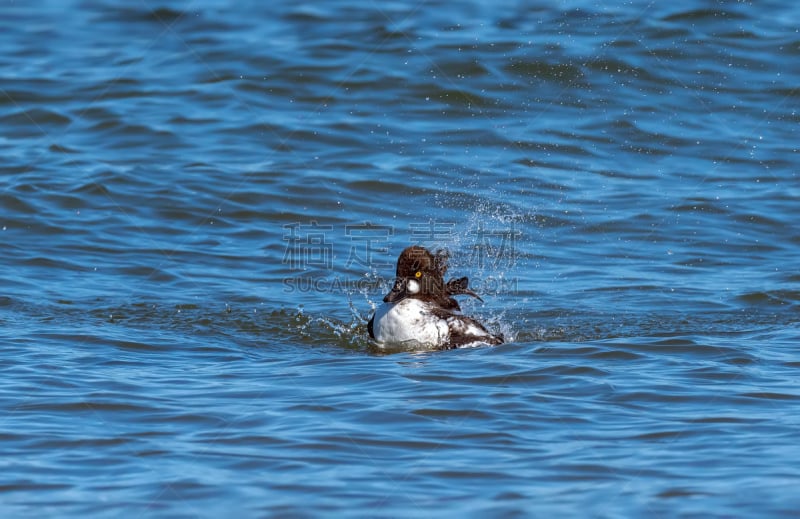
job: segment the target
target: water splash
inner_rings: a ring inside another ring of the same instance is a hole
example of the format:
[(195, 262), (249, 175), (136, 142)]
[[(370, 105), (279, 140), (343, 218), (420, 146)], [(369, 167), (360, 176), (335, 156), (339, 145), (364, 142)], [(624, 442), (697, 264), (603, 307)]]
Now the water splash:
[[(450, 272), (469, 276), (471, 287), (486, 300), (485, 305), (470, 299), (462, 302), (464, 313), (475, 316), (483, 322), (494, 332), (502, 333), (507, 342), (513, 342), (519, 333), (514, 320), (507, 317), (528, 305), (520, 301), (520, 281), (527, 268), (526, 259), (518, 246), (520, 240), (525, 239), (525, 232), (529, 230), (526, 223), (532, 220), (531, 213), (507, 203), (499, 203), (486, 198), (478, 198), (466, 195), (460, 189), (451, 196), (437, 199), (443, 208), (448, 208), (450, 213), (467, 215), (465, 219), (455, 223), (453, 235), (441, 246), (450, 252)], [(494, 201), (503, 197), (495, 195)], [(467, 192), (474, 191), (468, 187)]]

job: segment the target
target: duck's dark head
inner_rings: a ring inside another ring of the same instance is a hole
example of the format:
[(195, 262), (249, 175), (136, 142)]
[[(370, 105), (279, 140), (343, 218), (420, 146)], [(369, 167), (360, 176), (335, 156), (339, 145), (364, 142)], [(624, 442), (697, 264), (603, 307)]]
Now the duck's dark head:
[(442, 251), (437, 251), (436, 256), (422, 246), (410, 246), (403, 250), (398, 259), (396, 271), (396, 279), (392, 289), (384, 298), (384, 302), (395, 303), (407, 297), (413, 297), (433, 301), (449, 301), (442, 275), (447, 271), (447, 255)]

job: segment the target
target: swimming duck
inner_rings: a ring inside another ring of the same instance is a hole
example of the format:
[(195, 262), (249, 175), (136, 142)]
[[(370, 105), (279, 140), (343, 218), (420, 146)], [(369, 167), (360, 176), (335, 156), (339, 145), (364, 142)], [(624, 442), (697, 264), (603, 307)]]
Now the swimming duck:
[(447, 254), (440, 250), (434, 255), (422, 246), (410, 246), (402, 251), (397, 261), (396, 278), (391, 290), (383, 299), (383, 304), (378, 307), (368, 323), (369, 335), (379, 347), (401, 346), (440, 349), (450, 349), (481, 344), (495, 345), (504, 343), (502, 335), (494, 335), (475, 319), (462, 314), (459, 304), (452, 296), (469, 295), (482, 301), (480, 297), (468, 287), (469, 281), (467, 276), (444, 282), (444, 275), (447, 269)]

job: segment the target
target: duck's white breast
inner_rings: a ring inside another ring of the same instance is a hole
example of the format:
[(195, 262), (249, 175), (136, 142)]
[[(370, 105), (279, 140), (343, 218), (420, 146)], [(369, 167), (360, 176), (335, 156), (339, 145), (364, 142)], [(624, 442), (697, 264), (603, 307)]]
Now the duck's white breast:
[(437, 347), (447, 342), (449, 338), (449, 327), (447, 321), (432, 314), (430, 304), (413, 298), (406, 298), (394, 304), (386, 302), (376, 309), (373, 325), (373, 330), (376, 342), (380, 345), (387, 344), (400, 344), (408, 342), (415, 342), (425, 345)]

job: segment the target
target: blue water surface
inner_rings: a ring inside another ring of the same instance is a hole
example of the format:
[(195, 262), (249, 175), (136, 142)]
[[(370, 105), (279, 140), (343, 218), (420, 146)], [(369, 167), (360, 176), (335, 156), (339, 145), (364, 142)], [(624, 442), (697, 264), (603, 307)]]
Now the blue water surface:
[[(800, 234), (797, 218), (800, 201), (800, 4), (786, 0), (673, 2), (366, 1), (271, 2), (46, 0), (0, 5), (0, 511), (4, 517), (387, 516), (795, 517), (800, 511)], [(411, 243), (450, 251), (450, 276), (466, 276), (485, 301), (463, 300), (462, 308), (508, 339), (506, 345), (441, 352), (382, 352), (367, 340), (366, 320), (390, 287), (398, 252)]]

